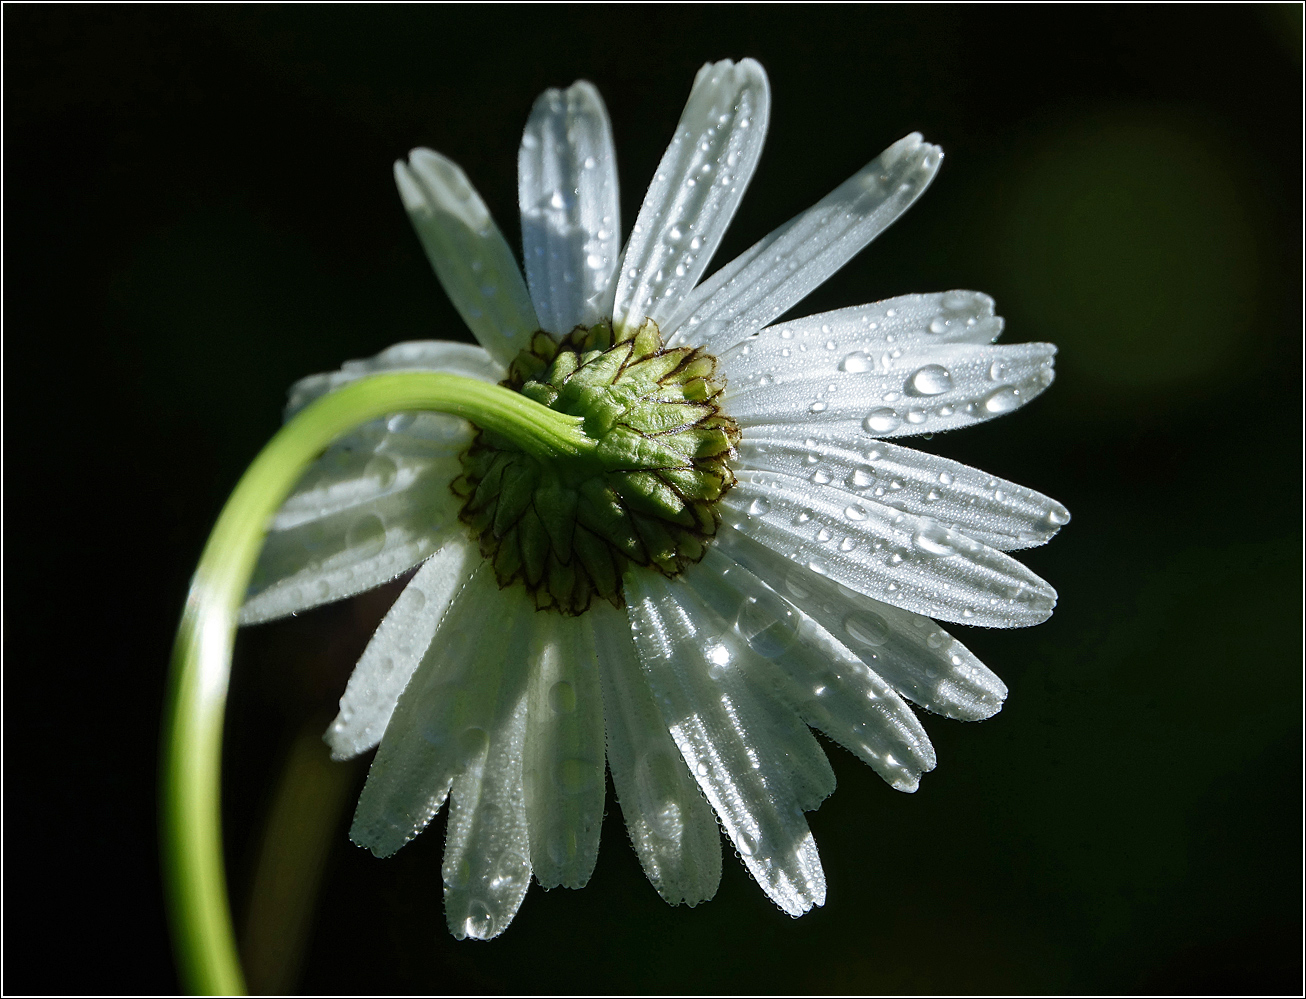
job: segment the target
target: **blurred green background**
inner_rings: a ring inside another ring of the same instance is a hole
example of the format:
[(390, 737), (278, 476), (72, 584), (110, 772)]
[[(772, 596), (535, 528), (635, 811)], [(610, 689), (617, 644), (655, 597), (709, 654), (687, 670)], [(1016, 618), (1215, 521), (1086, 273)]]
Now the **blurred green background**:
[(1054, 619), (1031, 632), (957, 631), (1012, 689), (1004, 712), (980, 726), (926, 718), (941, 763), (913, 796), (894, 793), (845, 751), (828, 746), (840, 789), (810, 818), (831, 887), (826, 906), (794, 922), (774, 908), (730, 856), (716, 900), (692, 910), (667, 908), (643, 878), (611, 796), (597, 871), (584, 892), (532, 890), (511, 930), (491, 944), (456, 944), (444, 930), (439, 873), (444, 818), (391, 861), (350, 847), (344, 832), (363, 768), (327, 765), (315, 737), (395, 588), (241, 634), (230, 703), (225, 794), (228, 873), (253, 985), (316, 992), (1078, 992), (1298, 992), (1301, 986), (1301, 387), (1301, 7), (979, 7), (7, 8), (4, 13), (5, 460), (5, 988), (12, 992), (166, 992), (177, 988), (162, 907), (155, 826), (158, 720), (168, 653), (189, 576), (214, 516), (245, 465), (276, 428), (287, 384), (401, 340), (469, 336), (428, 268), (392, 188), (390, 162), (420, 144), (458, 160), (516, 244), (516, 152), (522, 124), (539, 90), (590, 78), (612, 111), (628, 228), (700, 64), (720, 57), (758, 57), (775, 93), (767, 151), (718, 263), (809, 205), (904, 133), (919, 129), (949, 156), (937, 181), (911, 213), (796, 310), (796, 315), (917, 291), (978, 287), (996, 297), (1009, 339), (1058, 343), (1058, 383), (1027, 410), (921, 445), (1050, 493), (1071, 507), (1074, 523), (1024, 560), (1062, 594)]

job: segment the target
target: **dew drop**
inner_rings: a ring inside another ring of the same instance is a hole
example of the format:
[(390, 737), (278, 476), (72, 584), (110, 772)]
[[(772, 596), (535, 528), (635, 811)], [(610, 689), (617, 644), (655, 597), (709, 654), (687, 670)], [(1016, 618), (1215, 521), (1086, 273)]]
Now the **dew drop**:
[(792, 646), (797, 638), (797, 616), (789, 605), (781, 598), (769, 592), (747, 597), (741, 605), (734, 625), (753, 651), (769, 659), (776, 658)]
[(843, 621), (843, 629), (848, 636), (861, 645), (869, 647), (877, 647), (886, 643), (892, 632), (886, 620), (872, 611), (857, 611), (846, 616)]
[(952, 475), (945, 471), (946, 472), (940, 472), (938, 476), (938, 481), (945, 485), (949, 485), (953, 483), (954, 479)]
[(927, 415), (925, 411), (918, 409), (909, 409), (906, 415), (907, 422), (916, 425), (923, 424), (927, 419)]
[(1000, 414), (1012, 411), (1019, 406), (1020, 402), (1018, 390), (1010, 386), (1003, 386), (986, 397), (983, 402), (983, 408), (990, 414)]
[(944, 393), (954, 388), (951, 373), (944, 366), (936, 364), (929, 364), (916, 371), (911, 377), (908, 384), (908, 390), (918, 395), (925, 396), (932, 396)]
[(386, 530), (380, 518), (374, 514), (367, 514), (352, 523), (346, 533), (346, 545), (357, 557), (368, 558), (380, 553), (384, 547), (386, 536)]
[(873, 370), (875, 366), (875, 360), (862, 351), (856, 351), (845, 356), (839, 365), (839, 370), (847, 372), (862, 373)]
[(746, 511), (752, 516), (763, 516), (771, 511), (770, 502), (760, 497), (753, 500)]
[(1009, 371), (1009, 365), (1002, 361), (994, 361), (991, 365), (988, 372), (988, 377), (993, 381), (1001, 381), (1006, 378)]
[(925, 520), (922, 525), (913, 535), (913, 543), (918, 550), (929, 556), (947, 556), (955, 554), (956, 549), (950, 540), (950, 531), (933, 521)]
[(384, 455), (378, 455), (368, 461), (364, 469), (364, 475), (369, 478), (377, 480), (379, 487), (383, 490), (389, 489), (396, 479), (398, 471), (395, 461)]
[(867, 488), (874, 484), (875, 480), (875, 476), (873, 470), (865, 468), (855, 468), (846, 481), (850, 487), (861, 489)]
[(865, 509), (856, 505), (851, 505), (845, 508), (844, 514), (849, 520), (858, 521), (865, 520), (868, 515)]
[(814, 413), (820, 413), (826, 411), (828, 405), (826, 402), (818, 400), (809, 406), (809, 412)]
[(933, 334), (940, 334), (946, 331), (949, 322), (937, 317), (932, 319), (928, 326), (928, 331)]
[(871, 411), (863, 421), (863, 428), (870, 433), (888, 433), (895, 429), (901, 424), (895, 410), (887, 408), (878, 408)]
[(549, 690), (548, 698), (551, 709), (560, 714), (569, 714), (575, 710), (577, 701), (575, 690), (572, 684), (564, 680), (556, 682)]

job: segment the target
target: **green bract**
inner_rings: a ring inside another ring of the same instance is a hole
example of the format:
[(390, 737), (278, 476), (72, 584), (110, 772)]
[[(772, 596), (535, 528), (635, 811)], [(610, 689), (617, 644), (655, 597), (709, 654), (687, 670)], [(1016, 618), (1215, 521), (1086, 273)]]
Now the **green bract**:
[(735, 482), (728, 463), (740, 432), (716, 402), (725, 383), (716, 377), (717, 361), (696, 347), (664, 348), (657, 324), (647, 319), (640, 328), (614, 333), (608, 323), (578, 328), (560, 342), (540, 331), (513, 362), (504, 385), (556, 411), (582, 419), (584, 434), (597, 443), (593, 452), (547, 460), (532, 455), (503, 435), (483, 428), (462, 460), (464, 470), (451, 487), (465, 501), (460, 516), (478, 535), (482, 552), (491, 561), (501, 588), (521, 580), (539, 608), (575, 615), (586, 611), (596, 595), (622, 607), (622, 576), (629, 562), (654, 567), (670, 578), (700, 559), (719, 522), (715, 503)]

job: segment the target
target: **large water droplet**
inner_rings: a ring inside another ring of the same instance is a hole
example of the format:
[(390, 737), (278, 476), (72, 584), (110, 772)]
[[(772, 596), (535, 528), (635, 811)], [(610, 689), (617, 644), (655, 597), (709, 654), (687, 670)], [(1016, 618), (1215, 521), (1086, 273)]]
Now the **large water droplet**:
[(1012, 411), (1020, 405), (1019, 391), (1011, 386), (1003, 386), (992, 393), (983, 400), (983, 407), (989, 414), (1000, 414)]
[(763, 516), (770, 512), (771, 506), (769, 502), (763, 498), (760, 497), (753, 500), (746, 511), (752, 516)]
[(877, 647), (885, 644), (891, 634), (891, 630), (886, 620), (879, 615), (867, 610), (852, 612), (844, 618), (843, 627), (847, 635), (862, 646)]
[(380, 489), (384, 490), (389, 488), (394, 482), (398, 472), (395, 462), (390, 458), (384, 455), (377, 455), (368, 462), (364, 469), (365, 476), (375, 480)]
[(374, 514), (366, 514), (351, 524), (346, 533), (346, 547), (359, 558), (368, 558), (380, 553), (384, 547), (386, 532), (384, 525), (379, 517)]
[(551, 708), (559, 714), (567, 714), (575, 711), (577, 700), (575, 690), (572, 684), (566, 681), (558, 681), (550, 688), (548, 697)]
[(792, 646), (797, 637), (797, 617), (790, 605), (774, 594), (763, 593), (746, 598), (741, 606), (734, 625), (753, 651), (767, 658), (775, 658)]
[(916, 371), (911, 377), (908, 383), (908, 390), (918, 395), (927, 396), (938, 395), (953, 389), (953, 379), (947, 368), (937, 364), (929, 364)]
[(917, 549), (930, 556), (946, 556), (955, 554), (956, 550), (950, 539), (950, 531), (933, 521), (925, 520), (922, 525), (913, 535), (913, 543)]
[(888, 433), (895, 429), (901, 424), (895, 410), (887, 408), (878, 408), (871, 411), (863, 421), (863, 428), (869, 433)]
[(859, 350), (847, 355), (840, 363), (839, 370), (848, 372), (861, 373), (873, 370), (875, 366), (875, 360)]

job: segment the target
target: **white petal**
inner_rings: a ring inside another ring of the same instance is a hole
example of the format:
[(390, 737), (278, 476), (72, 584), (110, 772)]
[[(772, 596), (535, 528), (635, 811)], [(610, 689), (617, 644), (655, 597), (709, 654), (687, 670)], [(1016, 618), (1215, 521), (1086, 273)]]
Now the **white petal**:
[(820, 729), (871, 766), (896, 790), (916, 791), (921, 773), (935, 767), (935, 752), (916, 716), (889, 684), (812, 619), (714, 546), (707, 551), (702, 571), (686, 572), (682, 578), (697, 594), (735, 628), (758, 658), (749, 668), (765, 667), (778, 678), (773, 682), (808, 724)]
[(520, 587), (499, 591), (491, 566), (483, 560), (452, 604), (414, 676), (399, 699), (360, 796), (350, 835), (353, 841), (382, 857), (392, 855), (421, 831), (442, 805), (453, 778), (482, 756), (497, 725), (517, 708), (524, 692), (534, 610)]
[(661, 325), (672, 315), (702, 276), (740, 202), (759, 160), (769, 117), (770, 95), (766, 74), (756, 61), (746, 58), (736, 65), (729, 60), (703, 66), (698, 74), (675, 133), (649, 187), (622, 261), (613, 316), (617, 326), (636, 327), (648, 316)]
[[(730, 382), (723, 396), (724, 407), (742, 428), (801, 423), (806, 426), (857, 424), (868, 437), (890, 437), (947, 431), (982, 422), (1015, 410), (1039, 395), (1053, 382), (1054, 345), (1037, 343), (984, 346), (953, 344), (906, 352), (897, 357), (887, 352), (875, 360), (874, 367), (857, 370), (845, 366), (846, 358), (832, 339), (830, 349), (798, 355), (762, 374)], [(856, 350), (848, 355), (863, 359), (867, 355)]]
[(908, 295), (873, 303), (822, 313), (767, 327), (719, 355), (731, 380), (745, 383), (770, 374), (796, 374), (815, 364), (828, 371), (833, 363), (842, 371), (869, 371), (888, 367), (888, 361), (907, 353), (952, 343), (986, 345), (995, 341), (1003, 329), (1003, 319), (994, 314), (994, 302), (989, 296), (973, 291), (954, 290), (940, 293)]
[(665, 330), (675, 332), (673, 343), (703, 344), (715, 355), (761, 329), (820, 285), (909, 208), (931, 182), (942, 160), (942, 151), (914, 133), (898, 141), (810, 209), (780, 227), (704, 282), (668, 321)]
[(331, 747), (333, 760), (347, 759), (367, 751), (381, 740), (399, 697), (429, 647), (436, 630), (454, 598), (469, 579), (479, 552), (470, 540), (456, 534), (421, 567), (379, 625), (352, 674), (340, 702), (340, 712), (324, 737)]
[(312, 375), (298, 381), (289, 389), (284, 418), (288, 420), (309, 403), (327, 393), (368, 375), (408, 371), (432, 371), (452, 373), (496, 383), (505, 377), (506, 369), (492, 358), (483, 348), (474, 345), (442, 341), (411, 341), (394, 344), (373, 358), (347, 361), (338, 371)]
[(456, 455), (430, 444), (425, 455), (382, 447), (375, 453), (368, 447), (351, 448), (348, 444), (334, 447), (311, 468), (292, 497), (273, 518), (251, 581), (249, 594), (239, 616), (241, 625), (268, 621), (360, 593), (390, 580), (433, 554), (457, 528), (456, 515), (460, 505), (448, 487), (461, 468)]
[(722, 499), (721, 508), (731, 526), (794, 560), (851, 588), (907, 610), (945, 620), (990, 627), (1026, 627), (1041, 622), (1051, 615), (1057, 597), (1052, 587), (1010, 557), (947, 528), (929, 518), (914, 516), (863, 498), (854, 499), (838, 489), (773, 472), (742, 472), (735, 487)]
[(856, 656), (908, 698), (934, 712), (965, 720), (981, 720), (1000, 711), (1008, 688), (966, 648), (925, 617), (876, 601), (787, 559), (783, 555), (722, 524), (716, 542), (722, 552), (771, 585), (780, 594), (808, 614)]
[(527, 708), (525, 696), (518, 686), (507, 703), (501, 703), (498, 715), (486, 734), (481, 750), (471, 756), (463, 773), (454, 779), (443, 866), (444, 897), (447, 925), (455, 939), (491, 939), (506, 930), (521, 905), (530, 883), (531, 871), (522, 767)]
[(588, 326), (611, 316), (615, 274), (620, 254), (620, 227), (616, 162), (608, 113), (598, 92), (588, 81), (578, 81), (565, 91), (549, 89), (537, 99), (526, 126), (518, 155), (519, 195), (525, 268), (532, 300), (542, 328), (562, 336), (578, 325)]
[(498, 363), (507, 366), (539, 326), (528, 292), (510, 249), (477, 192), (457, 164), (428, 149), (414, 149), (407, 165), (397, 160), (393, 169), (401, 197), (428, 257), (451, 300), (481, 344)]
[(530, 840), (530, 856), (537, 879), (543, 887), (582, 888), (589, 880), (597, 858), (605, 795), (603, 703), (589, 615), (577, 618), (550, 613), (536, 614), (536, 636), (532, 653), (523, 775)]
[(596, 604), (586, 615), (594, 618), (594, 636), (602, 679), (609, 765), (630, 838), (649, 880), (668, 903), (695, 905), (712, 897), (718, 886), (721, 869), (721, 849), (717, 823), (662, 720), (642, 672), (626, 616), (605, 604)]
[(692, 601), (683, 586), (673, 592), (665, 579), (648, 569), (627, 572), (625, 584), (633, 635), (653, 696), (677, 745), (747, 867), (774, 902), (794, 917), (825, 901), (824, 873), (802, 810), (813, 808), (833, 788), (833, 776), (809, 731), (790, 709), (749, 684), (747, 647), (729, 630), (718, 630), (709, 610)]
[[(1009, 551), (1045, 544), (1071, 517), (1065, 506), (1037, 492), (943, 457), (885, 442), (877, 442), (867, 448), (865, 439), (833, 442), (820, 435), (799, 439), (793, 433), (759, 438), (749, 432), (738, 447), (740, 469), (780, 472), (817, 482), (834, 484), (851, 494), (919, 516), (927, 516), (995, 549)], [(853, 451), (847, 444), (858, 444), (862, 449)]]

